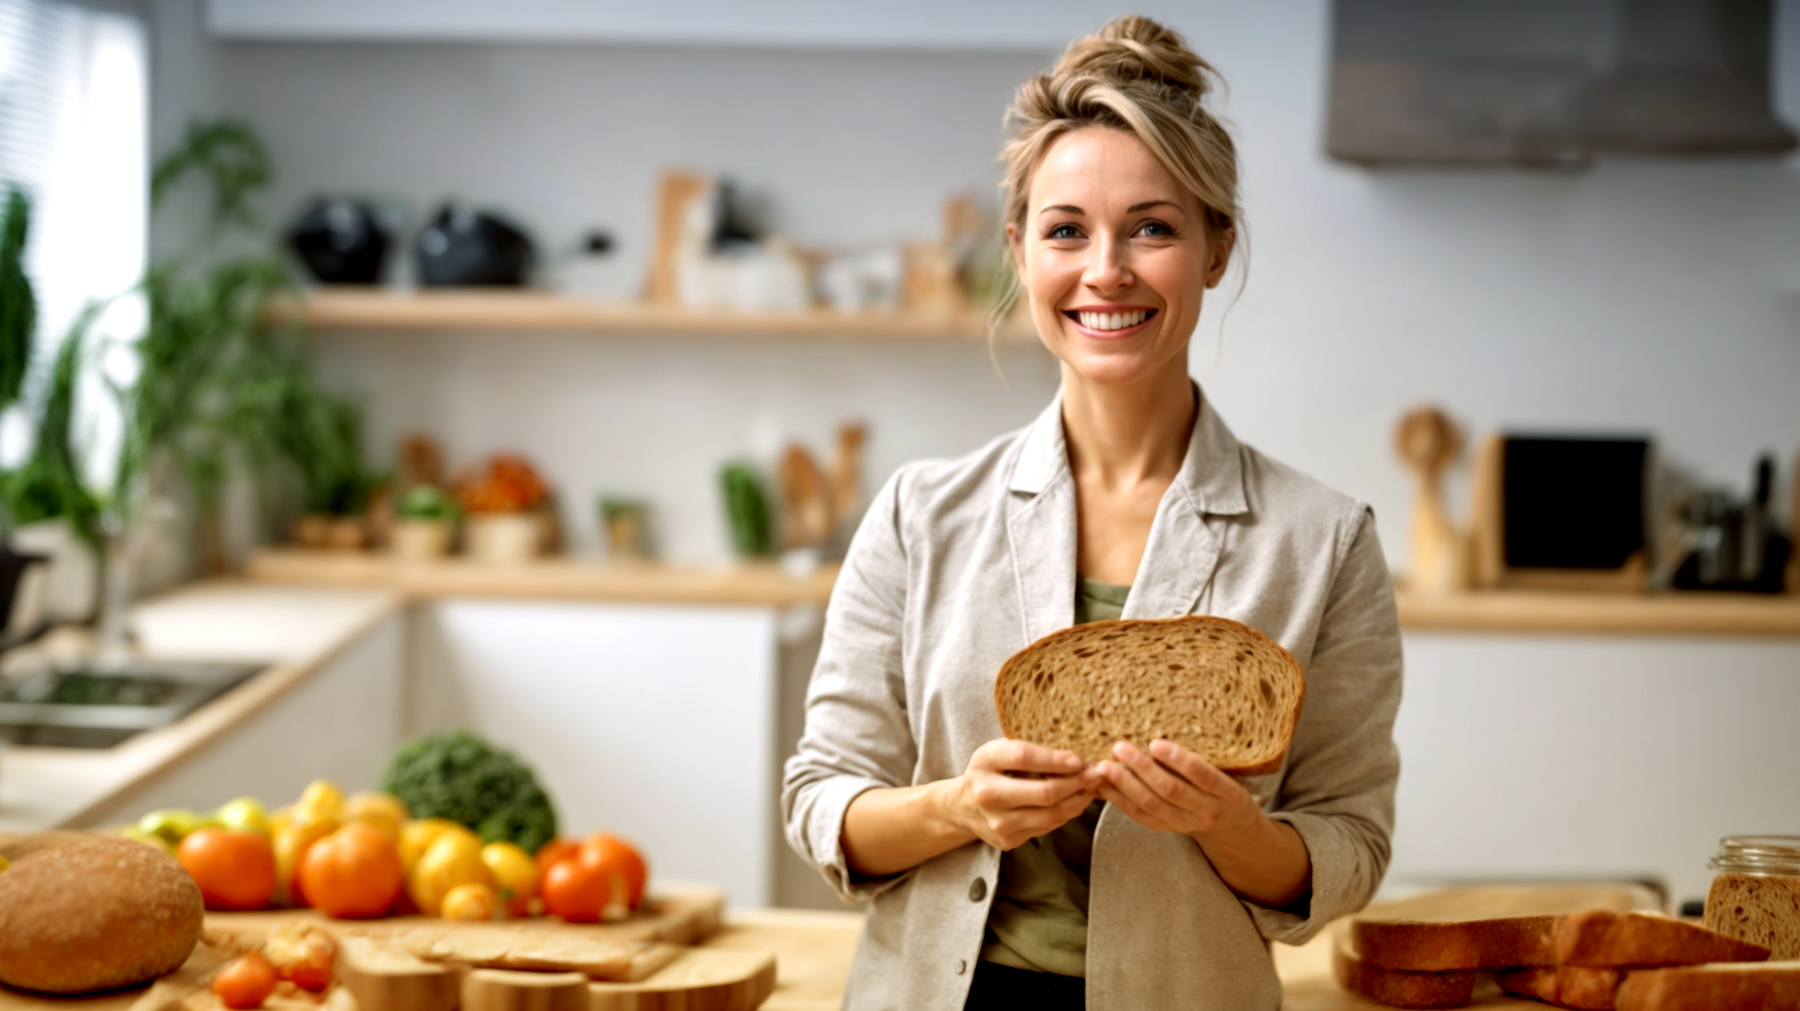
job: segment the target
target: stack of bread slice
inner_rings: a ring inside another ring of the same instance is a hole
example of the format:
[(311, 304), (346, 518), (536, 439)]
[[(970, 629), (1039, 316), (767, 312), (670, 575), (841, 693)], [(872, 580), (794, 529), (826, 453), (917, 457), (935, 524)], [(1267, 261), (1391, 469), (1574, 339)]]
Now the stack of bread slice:
[(1523, 916), (1461, 922), (1356, 921), (1340, 934), (1333, 965), (1341, 986), (1379, 1002), (1405, 1008), (1450, 1008), (1469, 1004), (1482, 971), (1493, 971), (1501, 988), (1515, 995), (1586, 1011), (1680, 1011), (1691, 1008), (1724, 1011), (1759, 1011), (1766, 1008), (1800, 1008), (1800, 962), (1769, 963), (1767, 949), (1658, 913), (1593, 910), (1557, 916)]

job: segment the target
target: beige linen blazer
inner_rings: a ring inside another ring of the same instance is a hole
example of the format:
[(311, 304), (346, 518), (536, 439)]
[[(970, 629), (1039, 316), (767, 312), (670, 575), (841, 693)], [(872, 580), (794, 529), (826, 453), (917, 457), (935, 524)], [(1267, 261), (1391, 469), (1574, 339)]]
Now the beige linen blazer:
[[(1299, 912), (1268, 909), (1240, 899), (1222, 883), (1198, 845), (1185, 835), (1148, 830), (1108, 805), (1096, 830), (1091, 870), (1086, 995), (1090, 1011), (1187, 1008), (1226, 1011), (1278, 1008), (1282, 996), (1266, 941), (1300, 942), (1370, 899), (1387, 865), (1399, 760), (1391, 730), (1401, 694), (1402, 647), (1390, 580), (1369, 508), (1239, 443), (1203, 397), (1183, 466), (1159, 506), (1124, 617), (1153, 618), (1199, 613), (1233, 617), (1271, 636), (1298, 657), (1307, 677), (1303, 710), (1282, 770), (1243, 780), (1272, 817), (1292, 823), (1308, 847), (1313, 867), (1311, 903)], [(855, 1010), (950, 1011), (963, 1007), (982, 939), (1001, 854), (995, 847), (973, 842), (896, 876), (868, 880), (849, 872), (839, 841), (845, 809), (864, 790), (930, 782), (960, 775), (977, 746), (1001, 736), (992, 693), (996, 671), (1018, 649), (1073, 622), (1076, 575), (1076, 502), (1057, 399), (1033, 424), (960, 459), (906, 464), (879, 491), (854, 537), (828, 607), (821, 653), (809, 687), (804, 735), (785, 771), (782, 805), (789, 843), (848, 900), (872, 900), (843, 1005)]]

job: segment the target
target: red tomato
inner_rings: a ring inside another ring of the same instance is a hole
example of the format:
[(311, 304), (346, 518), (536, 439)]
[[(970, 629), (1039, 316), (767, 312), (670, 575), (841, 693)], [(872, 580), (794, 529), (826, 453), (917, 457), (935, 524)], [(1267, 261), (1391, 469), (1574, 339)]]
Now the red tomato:
[(540, 892), (546, 912), (569, 922), (597, 922), (612, 889), (608, 876), (576, 859), (564, 859), (554, 863), (545, 874), (540, 885)]
[(641, 903), (647, 878), (647, 865), (636, 849), (616, 837), (602, 833), (597, 833), (587, 838), (581, 845), (579, 857), (583, 863), (608, 875), (617, 874), (623, 877), (628, 892), (625, 904), (635, 910)]
[(534, 858), (537, 865), (540, 882), (547, 874), (551, 866), (564, 859), (577, 855), (581, 845), (578, 841), (561, 838), (553, 838), (541, 846), (537, 851)]
[(211, 986), (212, 992), (219, 997), (226, 1007), (240, 1010), (260, 1007), (276, 988), (277, 974), (272, 964), (259, 952), (251, 952), (241, 957), (214, 977)]
[(209, 909), (230, 910), (258, 909), (268, 905), (276, 885), (276, 860), (269, 837), (262, 833), (206, 828), (190, 833), (177, 848), (177, 860), (196, 882)]

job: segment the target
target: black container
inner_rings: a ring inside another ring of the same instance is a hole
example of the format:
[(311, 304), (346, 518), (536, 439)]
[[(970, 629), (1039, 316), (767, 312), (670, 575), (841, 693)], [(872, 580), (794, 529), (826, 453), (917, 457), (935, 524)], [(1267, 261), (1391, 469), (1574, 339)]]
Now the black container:
[(378, 283), (392, 237), (380, 224), (373, 210), (367, 203), (339, 199), (317, 198), (288, 226), (287, 241), (315, 280), (324, 284), (373, 284)]
[(422, 286), (519, 286), (524, 284), (535, 255), (531, 240), (518, 228), (492, 214), (460, 210), (446, 203), (420, 233), (415, 243), (418, 281)]

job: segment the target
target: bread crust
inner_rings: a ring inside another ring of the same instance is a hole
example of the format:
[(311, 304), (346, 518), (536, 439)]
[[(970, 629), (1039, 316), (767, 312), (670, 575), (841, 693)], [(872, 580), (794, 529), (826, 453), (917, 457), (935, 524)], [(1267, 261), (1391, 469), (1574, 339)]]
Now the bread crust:
[(1533, 966), (1506, 970), (1498, 974), (1497, 983), (1508, 993), (1582, 1011), (1613, 1011), (1618, 988), (1624, 975), (1624, 970), (1610, 968)]
[(174, 860), (144, 844), (124, 839), (97, 839), (33, 852), (0, 875), (0, 982), (20, 989), (57, 994), (74, 994), (132, 986), (176, 969), (189, 957), (201, 935), (205, 908), (199, 888)]
[(1338, 983), (1347, 990), (1391, 1007), (1433, 1009), (1462, 1007), (1472, 1000), (1478, 974), (1474, 969), (1439, 972), (1415, 972), (1385, 969), (1367, 964), (1339, 944), (1333, 947), (1333, 970)]
[(1630, 972), (1618, 990), (1615, 1003), (1617, 1011), (1774, 1011), (1800, 1007), (1800, 961), (1788, 961), (1642, 969)]
[(1563, 916), (1555, 929), (1555, 953), (1557, 965), (1602, 967), (1687, 965), (1711, 962), (1758, 962), (1769, 958), (1769, 949), (1667, 916), (1640, 912), (1615, 913), (1603, 910), (1592, 910)]
[[(1276, 660), (1284, 666), (1284, 673), (1292, 679), (1293, 701), (1275, 716), (1281, 721), (1276, 736), (1280, 746), (1252, 761), (1213, 761), (1221, 771), (1240, 776), (1262, 775), (1280, 770), (1296, 728), (1305, 693), (1305, 675), (1298, 661), (1274, 640), (1251, 627), (1231, 619), (1208, 615), (1192, 615), (1159, 619), (1129, 619), (1088, 623), (1053, 632), (1017, 652), (1003, 664), (995, 680), (994, 694), (996, 709), (1003, 734), (1010, 739), (1030, 739), (1022, 733), (1019, 716), (1013, 709), (1016, 683), (1021, 684), (1034, 673), (1035, 660), (1065, 652), (1073, 654), (1080, 644), (1117, 637), (1113, 634), (1122, 631), (1129, 637), (1148, 637), (1171, 629), (1221, 637), (1231, 637), (1260, 658)], [(1090, 763), (1109, 757), (1107, 753), (1083, 753)], [(1086, 718), (1084, 714), (1070, 714), (1072, 720)], [(1130, 740), (1128, 733), (1115, 739)], [(1149, 741), (1135, 742), (1147, 747)]]
[(1552, 937), (1558, 916), (1522, 916), (1473, 921), (1445, 922), (1354, 920), (1351, 925), (1356, 949), (1369, 965), (1400, 971), (1442, 971), (1553, 965), (1555, 961)]

